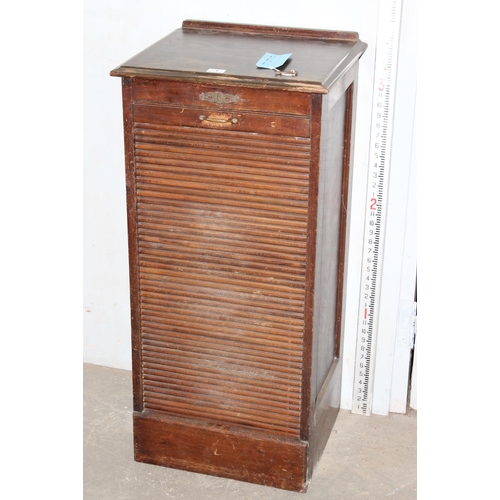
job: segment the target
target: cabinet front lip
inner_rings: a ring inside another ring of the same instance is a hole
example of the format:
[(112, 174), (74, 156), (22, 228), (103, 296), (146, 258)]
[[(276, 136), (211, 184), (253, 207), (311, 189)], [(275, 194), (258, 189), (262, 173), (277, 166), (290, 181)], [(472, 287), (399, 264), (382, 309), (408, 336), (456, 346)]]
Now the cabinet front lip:
[(223, 77), (214, 77), (213, 75), (202, 73), (186, 73), (174, 71), (142, 68), (137, 68), (125, 66), (120, 66), (110, 72), (110, 76), (134, 78), (157, 79), (173, 81), (180, 81), (202, 83), (206, 83), (223, 86), (252, 87), (263, 89), (275, 89), (309, 93), (328, 94), (328, 89), (320, 83), (299, 80), (283, 79), (283, 77), (275, 77), (275, 80), (227, 75)]

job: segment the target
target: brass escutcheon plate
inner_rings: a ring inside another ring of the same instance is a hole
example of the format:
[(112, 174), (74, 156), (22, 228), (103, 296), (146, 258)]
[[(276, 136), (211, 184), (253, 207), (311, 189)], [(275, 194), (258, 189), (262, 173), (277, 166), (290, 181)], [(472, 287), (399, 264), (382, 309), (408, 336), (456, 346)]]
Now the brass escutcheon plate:
[(212, 103), (220, 104), (235, 103), (239, 101), (239, 96), (230, 94), (225, 94), (221, 92), (217, 91), (215, 92), (211, 92), (201, 93), (198, 98), (203, 101), (214, 102)]

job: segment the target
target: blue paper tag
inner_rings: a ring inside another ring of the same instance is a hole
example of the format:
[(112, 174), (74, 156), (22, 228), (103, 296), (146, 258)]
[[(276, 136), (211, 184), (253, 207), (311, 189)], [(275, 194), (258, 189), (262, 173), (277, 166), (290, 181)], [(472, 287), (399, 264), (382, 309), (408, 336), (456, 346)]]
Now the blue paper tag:
[(264, 68), (269, 69), (278, 68), (284, 64), (292, 54), (292, 53), (280, 55), (270, 54), (272, 53), (267, 53), (255, 64), (260, 68)]

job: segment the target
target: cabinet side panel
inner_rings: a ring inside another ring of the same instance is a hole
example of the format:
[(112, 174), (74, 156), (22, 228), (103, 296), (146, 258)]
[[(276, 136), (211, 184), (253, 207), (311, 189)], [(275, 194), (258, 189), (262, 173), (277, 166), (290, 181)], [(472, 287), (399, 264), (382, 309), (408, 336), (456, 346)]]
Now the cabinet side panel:
[(312, 425), (310, 465), (314, 466), (319, 459), (328, 439), (340, 406), (341, 371), (342, 365), (339, 355), (339, 347), (341, 340), (341, 324), (344, 253), (346, 227), (347, 183), (349, 175), (352, 102), (352, 85), (339, 97), (332, 93), (324, 97), (322, 128), (322, 143), (319, 182), (318, 209), (314, 318), (312, 386)]
[(353, 138), (354, 116), (354, 109), (356, 84), (355, 80), (346, 92), (345, 127), (343, 161), (341, 213), (339, 241), (338, 274), (337, 284), (335, 330), (335, 346), (334, 357), (340, 359), (341, 355), (342, 337), (342, 318), (344, 295), (344, 277), (346, 252), (347, 220), (349, 197), (349, 180), (351, 176), (351, 160), (354, 143)]
[(342, 221), (342, 206), (345, 124), (347, 97), (346, 93), (335, 103), (334, 107), (329, 107), (328, 98), (326, 97), (322, 134), (325, 139), (322, 143), (318, 204), (317, 252), (316, 267), (315, 298), (314, 320), (315, 356), (316, 371), (313, 392), (317, 397), (332, 365), (335, 356), (336, 323), (336, 299), (337, 295), (341, 229)]

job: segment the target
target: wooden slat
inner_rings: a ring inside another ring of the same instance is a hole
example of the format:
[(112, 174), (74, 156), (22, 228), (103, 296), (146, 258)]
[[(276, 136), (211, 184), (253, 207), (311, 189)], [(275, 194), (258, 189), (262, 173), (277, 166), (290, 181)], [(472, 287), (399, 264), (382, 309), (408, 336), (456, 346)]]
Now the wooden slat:
[[(208, 255), (183, 246), (172, 241), (168, 249), (158, 249), (155, 244), (145, 242), (140, 246), (141, 257), (147, 260), (153, 257), (157, 262), (166, 261), (172, 263), (176, 263), (195, 268), (203, 267), (208, 269), (213, 268), (218, 269), (222, 266), (226, 271), (240, 273), (242, 265), (244, 265), (246, 273), (261, 276), (270, 276), (275, 278), (281, 278), (293, 281), (302, 281), (304, 268), (300, 263), (293, 263), (288, 261), (282, 265), (265, 262), (257, 262), (256, 259), (251, 260), (249, 255), (246, 255), (244, 264), (240, 262), (236, 262), (232, 256), (226, 254)], [(187, 253), (191, 256), (190, 260), (187, 259)]]
[(284, 299), (280, 297), (266, 296), (247, 290), (240, 291), (234, 290), (230, 290), (218, 287), (212, 287), (202, 286), (202, 284), (183, 281), (168, 281), (161, 279), (161, 275), (157, 276), (143, 276), (141, 278), (141, 296), (148, 293), (155, 292), (166, 294), (172, 293), (179, 297), (190, 298), (200, 298), (209, 300), (216, 304), (227, 304), (227, 307), (232, 309), (236, 306), (241, 306), (250, 310), (257, 309), (262, 311), (266, 310), (271, 313), (280, 313), (292, 317), (304, 318), (304, 313), (303, 304), (301, 300)]
[(231, 135), (221, 136), (218, 131), (193, 129), (188, 136), (179, 127), (163, 124), (141, 124), (137, 123), (135, 127), (136, 139), (136, 145), (143, 144), (157, 144), (167, 148), (166, 143), (170, 146), (184, 146), (192, 148), (208, 148), (212, 151), (214, 149), (232, 151), (236, 154), (247, 153), (256, 154), (256, 147), (261, 151), (257, 155), (264, 154), (275, 156), (297, 156), (307, 160), (309, 156), (309, 142), (306, 137), (300, 140), (288, 138), (276, 142), (275, 138), (262, 134), (253, 136), (251, 143), (248, 142), (248, 133), (231, 133)]
[(220, 346), (216, 346), (208, 340), (204, 341), (201, 339), (192, 340), (192, 338), (177, 336), (174, 343), (171, 337), (162, 339), (155, 338), (151, 335), (148, 335), (143, 338), (143, 343), (152, 346), (157, 353), (176, 351), (175, 352), (184, 356), (186, 351), (194, 357), (206, 357), (220, 359), (222, 351), (227, 358), (237, 359), (240, 366), (255, 366), (270, 370), (274, 370), (278, 377), (281, 373), (284, 377), (289, 377), (297, 379), (301, 377), (300, 367), (300, 363), (293, 362), (288, 359), (283, 359), (263, 357), (261, 352), (257, 350), (252, 350), (248, 348), (243, 350), (227, 345), (223, 348)]
[(234, 325), (225, 326), (223, 322), (209, 321), (208, 319), (191, 315), (186, 318), (179, 318), (174, 315), (164, 315), (158, 314), (150, 310), (142, 309), (143, 324), (152, 325), (159, 329), (163, 328), (165, 329), (170, 328), (180, 332), (190, 332), (213, 336), (215, 343), (217, 339), (222, 343), (229, 339), (240, 339), (244, 342), (255, 346), (272, 348), (285, 354), (289, 352), (293, 354), (300, 354), (301, 336), (293, 336), (290, 334), (285, 337), (278, 334), (273, 334), (269, 331), (265, 333), (253, 331), (247, 328), (238, 328)]
[[(193, 364), (193, 357), (186, 353), (181, 357), (159, 355), (159, 352), (145, 353), (143, 360), (145, 366), (149, 366), (153, 370), (157, 369), (163, 376), (184, 378), (189, 377), (197, 382), (208, 383), (212, 389), (221, 394), (225, 393), (226, 387), (222, 387), (222, 385), (235, 389), (239, 389), (259, 395), (266, 394), (273, 394), (277, 396), (286, 394), (296, 402), (300, 399), (299, 389), (300, 385), (290, 376), (288, 381), (282, 377), (277, 377), (273, 372), (245, 367), (245, 370), (234, 371), (233, 364), (226, 360), (219, 359), (215, 360), (210, 360), (205, 357), (199, 358)], [(290, 382), (295, 383), (296, 388), (287, 386)], [(147, 375), (143, 378), (147, 379)]]
[(210, 346), (215, 349), (228, 354), (228, 358), (233, 359), (240, 358), (233, 353), (241, 353), (253, 359), (258, 360), (264, 356), (277, 365), (281, 366), (283, 365), (296, 367), (301, 365), (301, 356), (296, 352), (292, 351), (289, 347), (281, 348), (260, 343), (245, 336), (236, 336), (228, 337), (221, 333), (215, 332), (208, 330), (199, 330), (192, 328), (183, 328), (145, 320), (143, 326), (142, 334), (143, 340), (143, 345), (147, 344), (146, 340), (151, 340), (152, 345), (153, 343), (176, 342), (180, 344), (186, 341), (191, 342), (193, 346), (202, 347)]
[[(238, 318), (242, 321), (253, 321), (260, 324), (267, 322), (278, 327), (282, 327), (288, 331), (303, 331), (303, 318), (299, 315), (293, 315), (289, 313), (282, 313), (245, 304), (243, 305), (233, 302), (228, 304), (223, 301), (203, 298), (201, 295), (192, 294), (186, 297), (165, 290), (161, 292), (154, 292), (142, 291), (142, 302), (147, 305), (151, 304), (153, 305), (162, 304), (170, 310), (186, 313), (188, 309), (201, 314), (211, 314), (234, 319)], [(190, 300), (193, 298), (197, 300)]]
[(256, 207), (250, 209), (246, 207), (217, 203), (211, 199), (209, 204), (205, 198), (198, 202), (194, 202), (186, 203), (187, 199), (182, 197), (178, 199), (171, 197), (170, 199), (150, 198), (152, 199), (145, 198), (138, 200), (136, 208), (138, 213), (142, 211), (152, 209), (170, 212), (178, 211), (185, 214), (194, 216), (201, 215), (207, 221), (211, 221), (221, 219), (230, 223), (234, 221), (239, 222), (248, 222), (257, 224), (263, 227), (273, 227), (279, 229), (290, 231), (295, 230), (305, 235), (305, 231), (307, 222), (306, 218), (299, 216), (295, 213), (285, 212), (277, 214), (260, 209)]

